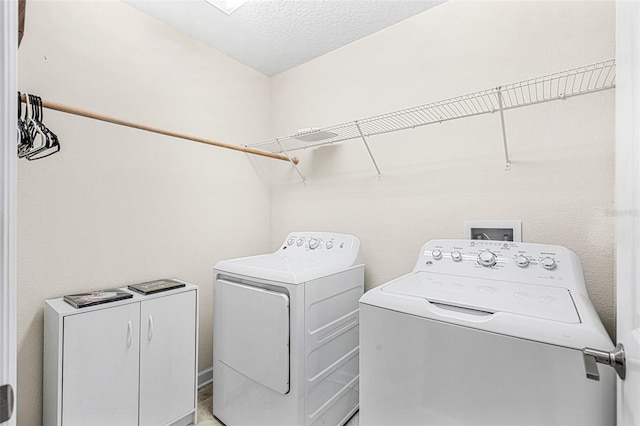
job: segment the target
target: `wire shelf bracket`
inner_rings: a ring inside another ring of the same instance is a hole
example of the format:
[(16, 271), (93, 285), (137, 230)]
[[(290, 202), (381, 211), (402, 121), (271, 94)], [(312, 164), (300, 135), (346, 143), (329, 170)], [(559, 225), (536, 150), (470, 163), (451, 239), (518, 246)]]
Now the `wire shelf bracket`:
[[(484, 90), (376, 116), (317, 129), (306, 133), (302, 141), (296, 134), (246, 145), (247, 148), (255, 148), (284, 155), (289, 158), (304, 182), (304, 177), (290, 156), (290, 152), (351, 140), (362, 139), (380, 179), (380, 170), (369, 146), (368, 139), (373, 136), (469, 117), (492, 113), (499, 111), (501, 122), (506, 170), (511, 170), (511, 160), (509, 156), (504, 112), (511, 109), (612, 89), (616, 87), (616, 62), (614, 58), (604, 61)], [(315, 133), (324, 136), (314, 138)]]
[(496, 89), (498, 94), (497, 97), (498, 99), (501, 124), (503, 139), (503, 144), (505, 159), (505, 170), (511, 170), (511, 164), (508, 153), (508, 148), (506, 130), (504, 117), (503, 104), (503, 96), (501, 90), (501, 86)]
[(377, 172), (378, 178), (379, 180), (382, 179), (381, 173), (378, 165), (374, 157), (367, 141), (364, 135), (358, 122), (359, 121), (355, 121), (355, 124), (362, 139), (369, 155)]
[(294, 160), (283, 147), (279, 140), (276, 139), (276, 141), (280, 147), (281, 151), (288, 159), (301, 179), (303, 184), (306, 184), (306, 179), (304, 175), (301, 172), (299, 168)]

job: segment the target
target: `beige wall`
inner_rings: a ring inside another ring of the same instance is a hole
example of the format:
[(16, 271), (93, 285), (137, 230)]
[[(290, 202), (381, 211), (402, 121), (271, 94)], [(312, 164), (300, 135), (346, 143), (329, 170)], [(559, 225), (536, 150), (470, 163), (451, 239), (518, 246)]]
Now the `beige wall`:
[[(51, 157), (31, 162), (20, 160), (18, 174), (18, 206), (19, 390), (18, 425), (37, 425), (41, 423), (41, 388), (43, 300), (71, 293), (165, 277), (178, 277), (200, 285), (200, 369), (211, 367), (212, 323), (212, 267), (217, 260), (262, 252), (268, 249), (269, 198), (252, 164), (244, 154), (45, 110), (45, 122), (59, 136), (63, 150)], [(52, 2), (28, 1), (26, 34), (19, 51), (19, 88), (54, 101), (152, 125), (235, 143), (263, 138), (269, 131), (270, 79), (178, 33), (120, 2)]]
[[(590, 295), (609, 332), (614, 335), (614, 218), (608, 215), (613, 207), (614, 90), (505, 112), (512, 171), (505, 171), (499, 114), (480, 116), (370, 138), (370, 145), (384, 176), (380, 182), (361, 140), (296, 153), (308, 182), (303, 186), (293, 173), (277, 175), (271, 193), (271, 243), (279, 242), (291, 230), (329, 230), (353, 233), (362, 239), (366, 266), (366, 288), (371, 288), (411, 270), (423, 242), (435, 238), (462, 238), (464, 220), (522, 219), (524, 241), (566, 245), (582, 258)], [(614, 58), (615, 2), (453, 2), (442, 5), (273, 78), (273, 107), (275, 136), (290, 134), (301, 128), (327, 126), (435, 101), (591, 63)]]
[[(217, 260), (272, 250), (291, 230), (325, 230), (353, 233), (361, 238), (365, 252), (367, 289), (410, 271), (420, 246), (428, 239), (462, 237), (464, 219), (521, 219), (524, 240), (565, 245), (582, 256), (591, 296), (610, 333), (614, 333), (614, 221), (607, 213), (613, 206), (613, 90), (506, 112), (505, 116), (513, 168), (504, 172), (500, 120), (496, 113), (369, 139), (384, 176), (380, 182), (361, 142), (355, 141), (298, 153), (307, 184), (301, 185), (296, 174), (285, 164), (45, 110), (45, 121), (61, 138), (63, 151), (45, 160), (19, 163), (18, 211), (19, 333), (19, 425), (41, 423), (42, 306), (45, 299), (68, 293), (168, 276), (177, 276), (200, 285), (200, 370), (211, 366), (211, 268)], [(593, 2), (450, 2), (270, 79), (176, 32), (121, 3), (29, 1), (26, 34), (20, 49), (19, 87), (49, 99), (132, 120), (235, 143), (245, 143), (291, 133), (300, 128), (325, 126), (416, 105), (614, 57), (614, 4)]]

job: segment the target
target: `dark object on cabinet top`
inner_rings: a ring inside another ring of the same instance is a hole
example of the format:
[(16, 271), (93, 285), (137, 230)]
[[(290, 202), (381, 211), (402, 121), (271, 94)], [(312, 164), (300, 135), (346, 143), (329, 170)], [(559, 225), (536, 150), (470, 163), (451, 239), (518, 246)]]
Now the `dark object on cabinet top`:
[(63, 299), (75, 308), (80, 308), (117, 301), (125, 299), (132, 298), (132, 294), (117, 288), (113, 288), (111, 289), (99, 290), (91, 292), (68, 295), (65, 295)]
[(148, 282), (130, 285), (127, 288), (131, 290), (144, 295), (147, 295), (170, 290), (182, 287), (185, 287), (185, 284), (175, 280), (169, 279), (162, 279)]

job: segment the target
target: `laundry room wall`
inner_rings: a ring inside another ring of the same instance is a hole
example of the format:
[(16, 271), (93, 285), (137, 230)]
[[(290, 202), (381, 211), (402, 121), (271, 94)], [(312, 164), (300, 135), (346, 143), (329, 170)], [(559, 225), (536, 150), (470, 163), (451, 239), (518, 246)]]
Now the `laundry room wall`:
[[(242, 153), (149, 133), (45, 109), (44, 122), (60, 137), (61, 152), (39, 161), (18, 161), (18, 369), (18, 425), (41, 425), (43, 312), (44, 300), (68, 294), (167, 277), (178, 277), (200, 286), (200, 370), (212, 366), (212, 268), (217, 260), (265, 252), (269, 247), (269, 195), (255, 166), (269, 167), (274, 160), (254, 161)], [(121, 2), (67, 1), (29, 1), (27, 5), (26, 33), (19, 51), (19, 89), (58, 102), (137, 122), (234, 143), (261, 138), (269, 133), (270, 83), (267, 77), (177, 32)]]
[[(303, 185), (293, 170), (275, 174), (271, 190), (272, 244), (277, 244), (292, 230), (336, 231), (356, 234), (361, 239), (365, 257), (367, 290), (410, 271), (424, 241), (437, 238), (463, 238), (464, 220), (521, 220), (523, 241), (562, 245), (574, 250), (582, 259), (590, 296), (610, 335), (615, 335), (614, 286), (614, 90), (607, 91), (506, 111), (504, 115), (512, 169), (506, 172), (499, 113), (462, 119), (369, 138), (370, 147), (380, 167), (383, 179), (379, 180), (361, 139), (292, 153), (300, 157), (300, 170), (308, 179)], [(294, 134), (297, 129), (328, 126), (419, 105), (614, 58), (615, 2), (489, 2), (451, 1), (279, 75), (273, 78), (274, 137)]]

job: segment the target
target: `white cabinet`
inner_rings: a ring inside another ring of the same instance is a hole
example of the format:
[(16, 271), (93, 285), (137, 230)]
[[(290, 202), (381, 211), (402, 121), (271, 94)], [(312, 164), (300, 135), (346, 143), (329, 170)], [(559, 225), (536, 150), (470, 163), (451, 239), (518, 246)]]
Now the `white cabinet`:
[(137, 338), (139, 329), (140, 303), (131, 303), (126, 305), (103, 309), (78, 315), (71, 315), (63, 317), (63, 329), (62, 352), (64, 357), (62, 389), (62, 425), (85, 425), (89, 423), (96, 425), (136, 425), (138, 418), (139, 343)]
[(45, 301), (44, 381), (43, 392), (44, 425), (123, 425), (184, 425), (196, 422), (197, 344), (197, 319), (198, 291), (196, 286), (188, 284), (183, 288), (145, 296), (134, 293), (131, 299), (96, 306), (77, 309), (69, 305), (60, 298)]
[(185, 411), (183, 407), (195, 407), (196, 398), (195, 351), (196, 317), (194, 313), (195, 303), (195, 291), (177, 294), (170, 297), (161, 297), (141, 303), (140, 376), (140, 408), (139, 425), (152, 426), (166, 424), (168, 420), (178, 419)]

